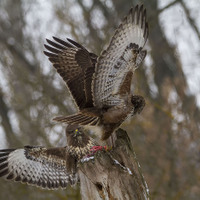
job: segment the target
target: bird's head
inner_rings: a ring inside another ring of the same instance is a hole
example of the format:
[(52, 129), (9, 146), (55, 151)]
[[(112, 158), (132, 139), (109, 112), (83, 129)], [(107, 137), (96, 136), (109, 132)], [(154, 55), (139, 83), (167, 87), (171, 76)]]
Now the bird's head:
[(145, 105), (145, 100), (142, 96), (138, 95), (133, 95), (131, 99), (131, 101), (134, 107), (134, 113), (132, 114), (139, 114), (143, 109)]
[(69, 146), (71, 145), (75, 147), (76, 146), (81, 147), (86, 145), (84, 144), (87, 144), (89, 140), (88, 136), (85, 134), (85, 130), (81, 126), (77, 125), (68, 125), (66, 129), (66, 134), (68, 147)]
[(69, 137), (67, 136), (73, 137), (77, 137), (82, 135), (83, 133), (83, 132), (82, 128), (78, 125), (68, 125), (66, 129), (66, 136)]

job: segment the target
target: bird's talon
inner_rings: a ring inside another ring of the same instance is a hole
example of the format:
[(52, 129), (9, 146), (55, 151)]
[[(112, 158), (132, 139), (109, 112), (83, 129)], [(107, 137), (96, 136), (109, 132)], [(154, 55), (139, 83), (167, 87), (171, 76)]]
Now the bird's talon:
[(105, 146), (94, 146), (89, 150), (94, 154), (98, 151), (106, 150), (107, 152), (107, 147)]

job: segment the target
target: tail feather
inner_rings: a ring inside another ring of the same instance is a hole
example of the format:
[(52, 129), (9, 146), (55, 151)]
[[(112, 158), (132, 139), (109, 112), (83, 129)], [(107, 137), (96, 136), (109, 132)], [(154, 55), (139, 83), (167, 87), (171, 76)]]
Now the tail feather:
[(90, 118), (92, 119), (88, 119), (80, 123), (80, 125), (96, 125), (98, 121), (98, 118)]
[(97, 116), (92, 116), (81, 113), (78, 113), (73, 115), (67, 116), (60, 116), (53, 119), (54, 121), (61, 122), (69, 124), (73, 124), (86, 125), (96, 125), (98, 123), (99, 119), (99, 117)]

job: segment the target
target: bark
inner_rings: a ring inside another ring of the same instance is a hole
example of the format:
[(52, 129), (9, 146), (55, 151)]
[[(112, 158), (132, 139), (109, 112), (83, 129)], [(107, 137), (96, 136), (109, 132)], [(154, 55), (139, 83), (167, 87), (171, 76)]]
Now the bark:
[(137, 160), (129, 138), (126, 132), (122, 129), (118, 129), (116, 133), (117, 138), (114, 143), (115, 147), (110, 151), (102, 151), (97, 153), (94, 158), (86, 162), (81, 162), (79, 168), (80, 186), (82, 199), (108, 200), (134, 200), (138, 200), (149, 199), (147, 184), (144, 180), (140, 170), (140, 166)]

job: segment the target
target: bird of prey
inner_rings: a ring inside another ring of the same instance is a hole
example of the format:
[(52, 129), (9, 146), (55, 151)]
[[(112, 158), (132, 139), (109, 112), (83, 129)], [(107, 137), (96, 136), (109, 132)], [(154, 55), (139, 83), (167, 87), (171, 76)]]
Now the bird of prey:
[(93, 148), (95, 144), (92, 139), (91, 139), (85, 134), (83, 129), (77, 125), (69, 125), (66, 129), (67, 143), (67, 147), (55, 148), (48, 148), (37, 146), (24, 146), (24, 148), (18, 149), (6, 149), (0, 150), (0, 177), (4, 177), (9, 180), (19, 181), (23, 183), (27, 183), (31, 185), (35, 185), (45, 189), (52, 189), (65, 188), (69, 182), (72, 185), (76, 184), (78, 180), (77, 169), (77, 165), (80, 160), (84, 157), (93, 153)]
[(49, 58), (50, 62), (52, 62), (57, 71), (66, 83), (79, 109), (77, 113), (67, 116), (62, 116), (54, 118), (55, 121), (71, 124), (77, 124), (85, 126), (94, 126), (98, 128), (102, 140), (106, 140), (128, 117), (141, 112), (145, 105), (145, 101), (143, 97), (139, 95), (132, 95), (131, 90), (131, 83), (134, 71), (135, 71), (144, 59), (146, 55), (146, 50), (142, 50), (148, 38), (148, 25), (146, 21), (146, 9), (144, 9), (143, 5), (139, 6), (137, 5), (133, 10), (133, 7), (116, 30), (107, 48), (103, 50), (99, 57), (93, 53), (89, 52), (85, 47), (70, 39), (66, 41), (53, 37), (54, 41), (48, 40), (47, 38), (48, 46), (46, 43), (45, 48), (49, 51), (43, 51)]

